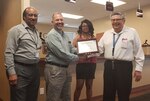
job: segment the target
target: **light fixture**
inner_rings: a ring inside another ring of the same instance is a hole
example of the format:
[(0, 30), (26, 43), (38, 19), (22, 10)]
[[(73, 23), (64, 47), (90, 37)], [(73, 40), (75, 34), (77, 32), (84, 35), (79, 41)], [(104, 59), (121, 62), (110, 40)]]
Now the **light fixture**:
[(126, 2), (118, 0), (91, 0), (91, 2), (103, 5), (106, 5), (106, 2), (109, 1), (110, 2), (111, 1), (112, 2), (114, 7), (120, 6), (121, 5), (126, 4)]
[(65, 0), (66, 2), (75, 3), (76, 3), (76, 0)]
[(78, 26), (77, 25), (73, 25), (65, 24), (64, 27), (73, 28), (78, 28)]
[(66, 18), (75, 19), (79, 19), (83, 18), (83, 16), (71, 14), (66, 13), (62, 13), (63, 17)]
[(109, 1), (106, 1), (105, 9), (108, 11), (113, 11), (114, 10), (113, 3)]
[(143, 15), (143, 11), (140, 7), (140, 3), (139, 2), (139, 6), (136, 12), (136, 16), (139, 17), (141, 17), (142, 19)]

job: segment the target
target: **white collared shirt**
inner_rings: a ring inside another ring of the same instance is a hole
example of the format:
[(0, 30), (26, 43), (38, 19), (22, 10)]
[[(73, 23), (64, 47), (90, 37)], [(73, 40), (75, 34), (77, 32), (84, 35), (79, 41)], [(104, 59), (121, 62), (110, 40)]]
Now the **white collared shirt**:
[[(143, 50), (141, 46), (141, 42), (139, 36), (137, 32), (134, 28), (130, 28), (125, 26), (124, 27), (121, 32), (117, 34), (118, 33), (115, 33), (113, 29), (106, 31), (98, 43), (99, 49), (101, 54), (104, 53), (104, 57), (107, 59), (115, 59), (120, 60), (131, 61), (135, 60), (136, 68), (136, 70), (141, 71), (142, 71), (142, 69), (144, 62), (145, 57), (144, 56)], [(115, 45), (114, 56), (112, 55), (113, 43), (113, 34), (115, 34), (115, 38), (116, 40), (120, 33), (120, 36), (118, 40)]]

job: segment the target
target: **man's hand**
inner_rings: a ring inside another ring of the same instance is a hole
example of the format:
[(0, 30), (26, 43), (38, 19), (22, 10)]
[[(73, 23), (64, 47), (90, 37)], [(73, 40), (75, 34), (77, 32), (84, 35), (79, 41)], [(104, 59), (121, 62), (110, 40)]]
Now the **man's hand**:
[(141, 71), (135, 71), (134, 73), (134, 77), (136, 82), (140, 81), (142, 77), (142, 75)]
[(17, 75), (15, 74), (11, 74), (13, 75), (9, 75), (9, 81), (10, 85), (14, 86), (15, 85), (17, 84)]

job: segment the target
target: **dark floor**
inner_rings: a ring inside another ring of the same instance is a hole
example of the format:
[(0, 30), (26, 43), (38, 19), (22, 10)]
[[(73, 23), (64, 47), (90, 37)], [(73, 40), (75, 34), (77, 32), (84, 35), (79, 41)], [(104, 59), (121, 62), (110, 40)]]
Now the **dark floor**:
[[(150, 101), (150, 83), (149, 85), (141, 86), (142, 87), (133, 88), (131, 93), (130, 100), (131, 101)], [(102, 94), (101, 96), (93, 97), (92, 101), (102, 101)], [(82, 100), (79, 101), (86, 101), (86, 99)], [(117, 101), (117, 97), (116, 100)]]
[(141, 95), (133, 98), (132, 97), (130, 101), (150, 101), (150, 93), (148, 93), (143, 95)]
[[(150, 101), (150, 92), (142, 95), (135, 96), (130, 98), (130, 101)], [(103, 100), (99, 97), (95, 97), (97, 98), (93, 98), (92, 101), (101, 101)], [(87, 101), (85, 100), (80, 100), (83, 101)], [(115, 100), (117, 101), (117, 99)]]

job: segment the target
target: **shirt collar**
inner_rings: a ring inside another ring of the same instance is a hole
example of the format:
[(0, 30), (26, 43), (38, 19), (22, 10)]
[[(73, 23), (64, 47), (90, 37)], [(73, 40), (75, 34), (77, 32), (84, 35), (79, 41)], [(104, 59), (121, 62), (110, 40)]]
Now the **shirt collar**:
[(54, 28), (59, 34), (64, 35), (64, 31), (60, 31), (55, 28)]
[(33, 31), (36, 30), (37, 30), (35, 26), (34, 29), (30, 28), (27, 24), (27, 23), (23, 21), (22, 23), (25, 28), (25, 29), (29, 29)]
[(126, 30), (126, 26), (124, 26), (122, 30), (120, 31), (122, 32), (116, 33), (113, 28), (111, 30), (112, 34), (121, 34), (125, 32)]

